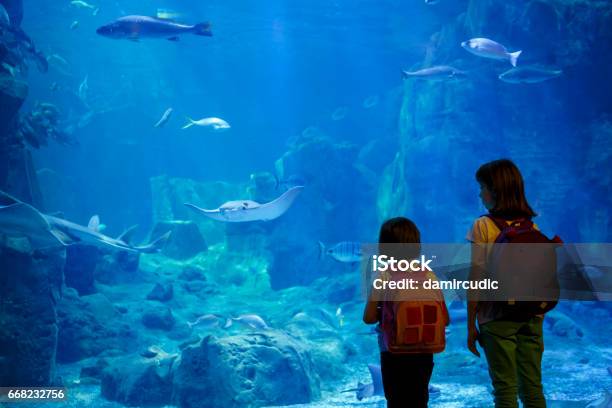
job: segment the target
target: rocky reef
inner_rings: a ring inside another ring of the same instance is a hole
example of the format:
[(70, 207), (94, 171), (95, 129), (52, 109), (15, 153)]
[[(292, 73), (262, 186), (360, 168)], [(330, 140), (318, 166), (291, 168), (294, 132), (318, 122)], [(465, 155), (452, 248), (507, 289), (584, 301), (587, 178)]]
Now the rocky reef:
[[(495, 0), (470, 0), (465, 10), (453, 18), (443, 17), (440, 31), (432, 35), (425, 58), (415, 69), (437, 65), (451, 65), (469, 72), (466, 78), (448, 81), (405, 80), (403, 101), (400, 116), (400, 150), (386, 170), (378, 194), (380, 218), (399, 213), (408, 214), (427, 226), (427, 233), (431, 238), (448, 242), (462, 239), (477, 211), (477, 191), (473, 175), (480, 164), (501, 157), (512, 158), (523, 171), (532, 203), (541, 217), (544, 229), (559, 234), (571, 242), (597, 238), (609, 241), (612, 236), (612, 220), (607, 201), (597, 198), (610, 195), (609, 184), (594, 167), (608, 160), (612, 146), (609, 136), (610, 108), (607, 95), (612, 91), (606, 68), (612, 60), (612, 52), (601, 45), (611, 42), (612, 15), (607, 2), (523, 0), (509, 3)], [(510, 84), (499, 80), (497, 76), (511, 67), (506, 63), (488, 61), (468, 55), (458, 44), (473, 37), (492, 37), (513, 50), (522, 50), (518, 65), (552, 66), (563, 70), (562, 77), (536, 84)], [(575, 219), (580, 228), (567, 224), (567, 218)], [(464, 187), (473, 182), (473, 191)], [(578, 203), (592, 203), (588, 208)]]

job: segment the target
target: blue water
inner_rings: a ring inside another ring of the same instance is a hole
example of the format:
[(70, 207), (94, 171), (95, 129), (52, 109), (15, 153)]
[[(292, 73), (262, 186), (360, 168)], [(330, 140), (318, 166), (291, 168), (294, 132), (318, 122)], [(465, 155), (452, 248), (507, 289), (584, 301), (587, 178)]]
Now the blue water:
[[(94, 8), (81, 8), (67, 1), (36, 0), (24, 3), (23, 29), (50, 62), (46, 74), (29, 62), (29, 93), (20, 111), (27, 114), (39, 102), (51, 103), (61, 111), (58, 129), (70, 133), (73, 146), (52, 141), (37, 149), (29, 145), (43, 198), (39, 209), (84, 225), (96, 213), (111, 237), (137, 223), (136, 242), (148, 241), (160, 221), (193, 221), (206, 245), (183, 259), (168, 253), (142, 255), (135, 270), (128, 269), (110, 253), (100, 252), (93, 289), (85, 293), (71, 287), (60, 304), (58, 361), (52, 375), (74, 390), (71, 406), (123, 406), (135, 397), (101, 395), (110, 387), (99, 375), (89, 384), (80, 370), (103, 358), (113, 367), (139, 367), (142, 351), (154, 344), (189, 361), (180, 344), (212, 333), (221, 339), (255, 336), (250, 329), (188, 329), (188, 322), (207, 312), (229, 317), (249, 313), (261, 315), (281, 339), (312, 358), (317, 385), (298, 389), (301, 401), (273, 394), (289, 387), (279, 379), (286, 375), (279, 366), (266, 367), (266, 361), (236, 362), (232, 372), (202, 374), (202, 384), (212, 387), (225, 378), (250, 378), (229, 391), (194, 388), (193, 395), (240, 394), (235, 406), (282, 406), (300, 402), (306, 407), (383, 405), (381, 395), (358, 402), (352, 393), (338, 393), (368, 379), (366, 364), (378, 362), (376, 339), (361, 322), (362, 300), (357, 289), (360, 276), (353, 266), (318, 254), (319, 240), (328, 248), (341, 241), (376, 242), (379, 225), (387, 217), (403, 215), (417, 222), (424, 242), (461, 243), (474, 220), (486, 211), (480, 202), (474, 173), (482, 163), (503, 157), (511, 158), (524, 174), (527, 199), (539, 215), (535, 221), (547, 236), (559, 235), (568, 243), (612, 242), (612, 82), (607, 74), (612, 61), (611, 4), (593, 1), (529, 1), (441, 0), (432, 6), (416, 0), (127, 1), (90, 0)], [(551, 407), (585, 406), (612, 389), (612, 309), (609, 302), (563, 302), (545, 322), (544, 387)], [(436, 356), (431, 407), (491, 406), (490, 383), (483, 359), (473, 360), (465, 348), (465, 323), (460, 317), (450, 331), (446, 353)], [(181, 23), (212, 22), (212, 38), (183, 34), (178, 42), (163, 39), (115, 40), (96, 35), (96, 28), (126, 14), (153, 15), (162, 9), (171, 11)], [(282, 183), (289, 177), (306, 187), (286, 214), (274, 221), (227, 225), (187, 211), (182, 205), (186, 201), (210, 210), (230, 200), (271, 201), (292, 186)], [(564, 71), (559, 77), (535, 84), (510, 84), (497, 79), (511, 64), (470, 55), (459, 43), (477, 35), (495, 38), (511, 51), (523, 50), (518, 66), (537, 65)], [(436, 65), (451, 65), (468, 73), (465, 78), (437, 82), (402, 78), (402, 73)], [(144, 327), (141, 316), (159, 304), (171, 310), (175, 320), (167, 329)], [(188, 118), (221, 117), (232, 125), (227, 132), (215, 132), (197, 127), (181, 130)], [(155, 283), (173, 283), (174, 297), (163, 302), (143, 301)], [(172, 380), (160, 373), (161, 380), (176, 397), (191, 383), (172, 365)], [(243, 390), (276, 369), (271, 393)], [(92, 319), (101, 325), (87, 334), (64, 334)], [(174, 111), (164, 127), (152, 127), (169, 107)], [(66, 317), (80, 309), (92, 311), (68, 325)], [(159, 405), (199, 406), (175, 399)], [(139, 392), (148, 393), (156, 382), (148, 378)], [(175, 245), (193, 249), (192, 237)], [(300, 310), (309, 316), (305, 324), (295, 317)], [(202, 406), (224, 406), (227, 402), (206, 402)], [(312, 318), (320, 306), (328, 314)], [(263, 173), (264, 187), (254, 182)], [(116, 383), (129, 383), (130, 373)], [(278, 174), (283, 162), (287, 173)]]

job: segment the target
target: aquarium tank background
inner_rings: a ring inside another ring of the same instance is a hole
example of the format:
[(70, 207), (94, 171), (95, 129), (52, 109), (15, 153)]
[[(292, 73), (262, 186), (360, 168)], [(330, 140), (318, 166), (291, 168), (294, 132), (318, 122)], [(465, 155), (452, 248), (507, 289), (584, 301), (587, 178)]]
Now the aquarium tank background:
[[(355, 253), (360, 243), (375, 243), (383, 220), (404, 215), (418, 224), (424, 243), (463, 243), (474, 220), (485, 212), (474, 175), (481, 163), (508, 157), (520, 167), (539, 228), (548, 236), (559, 235), (567, 243), (612, 243), (612, 2), (580, 0), (387, 0), (201, 1), (0, 0), (0, 277), (0, 387), (64, 387), (69, 407), (237, 407), (278, 406), (325, 407), (384, 406), (384, 397), (374, 378), (379, 358), (376, 334), (362, 322), (364, 300)], [(543, 384), (549, 407), (612, 407), (612, 306), (604, 300), (563, 301), (544, 318)], [(486, 363), (466, 350), (465, 303), (447, 300), (451, 317), (445, 352), (437, 355), (429, 393), (431, 407), (485, 407), (493, 405)], [(490, 38), (520, 56), (514, 69), (510, 57), (485, 58), (467, 51), (461, 43), (474, 38)], [(110, 34), (99, 29), (121, 17), (154, 16), (151, 21), (128, 21)], [(0, 406), (58, 406), (50, 400), (11, 402), (4, 398)]]

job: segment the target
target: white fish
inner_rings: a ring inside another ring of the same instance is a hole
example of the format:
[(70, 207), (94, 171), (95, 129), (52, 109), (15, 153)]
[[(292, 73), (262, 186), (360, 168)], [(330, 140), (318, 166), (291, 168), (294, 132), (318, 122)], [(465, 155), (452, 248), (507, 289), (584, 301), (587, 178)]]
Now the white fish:
[(404, 79), (411, 78), (433, 80), (447, 80), (465, 76), (466, 72), (455, 68), (451, 66), (439, 65), (441, 66), (435, 66), (415, 71), (402, 71), (402, 76)]
[(530, 84), (543, 82), (560, 76), (562, 75), (562, 70), (553, 70), (535, 66), (520, 66), (522, 67), (513, 68), (499, 75), (499, 79), (505, 82), (515, 84), (525, 83)]
[(194, 325), (199, 325), (203, 326), (207, 328), (211, 328), (218, 327), (219, 325), (220, 317), (216, 315), (212, 314), (204, 314), (206, 315), (199, 316), (195, 321), (191, 322), (187, 322), (188, 326), (191, 327), (196, 326)]
[(170, 118), (173, 111), (173, 108), (168, 108), (163, 114), (161, 118), (159, 120), (154, 126), (155, 128), (159, 128), (164, 126), (168, 121)]
[(425, 0), (425, 4), (430, 5), (434, 5), (439, 3), (439, 0)]
[(89, 87), (88, 86), (88, 75), (86, 75), (82, 82), (80, 84), (78, 90), (78, 96), (81, 101), (85, 104), (86, 104), (87, 95)]
[(508, 60), (513, 67), (517, 66), (517, 61), (522, 52), (523, 51), (518, 51), (511, 53), (507, 50), (505, 46), (487, 38), (475, 38), (462, 42), (461, 45), (467, 51), (475, 55), (486, 58), (500, 60)]
[(79, 22), (80, 21), (76, 20), (72, 22), (70, 26), (70, 29), (73, 30), (77, 28), (79, 24)]
[(207, 128), (211, 128), (214, 131), (222, 131), (230, 129), (231, 126), (224, 120), (219, 118), (213, 117), (205, 118), (196, 121), (190, 118), (187, 118), (189, 122), (184, 126), (183, 125), (182, 129), (186, 129), (194, 126), (198, 126)]
[(319, 241), (320, 252), (320, 256), (326, 254), (330, 256), (334, 259), (340, 262), (345, 263), (353, 263), (360, 262), (363, 256), (360, 243), (348, 241), (344, 241), (338, 243), (332, 247), (328, 249), (326, 249), (323, 243)]
[(270, 328), (264, 320), (259, 315), (253, 314), (244, 314), (246, 315), (241, 315), (235, 318), (231, 318), (231, 320), (225, 327), (231, 326), (231, 322), (236, 322), (247, 326), (253, 329), (265, 330)]
[(85, 8), (95, 10), (96, 8), (96, 6), (94, 6), (82, 0), (73, 0), (69, 3), (73, 6), (79, 8)]

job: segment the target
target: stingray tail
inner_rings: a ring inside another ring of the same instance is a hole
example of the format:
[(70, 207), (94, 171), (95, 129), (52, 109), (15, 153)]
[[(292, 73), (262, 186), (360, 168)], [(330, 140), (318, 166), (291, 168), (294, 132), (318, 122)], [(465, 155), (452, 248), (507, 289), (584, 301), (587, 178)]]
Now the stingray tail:
[(170, 236), (172, 231), (169, 231), (164, 234), (148, 244), (143, 246), (136, 247), (134, 248), (140, 252), (147, 253), (155, 253), (161, 251), (165, 245)]
[(211, 23), (209, 22), (205, 22), (194, 25), (192, 31), (195, 35), (206, 36), (212, 36)]
[(187, 116), (188, 123), (184, 125), (181, 129), (186, 129), (191, 127), (194, 126), (195, 122), (194, 120), (188, 117)]

